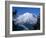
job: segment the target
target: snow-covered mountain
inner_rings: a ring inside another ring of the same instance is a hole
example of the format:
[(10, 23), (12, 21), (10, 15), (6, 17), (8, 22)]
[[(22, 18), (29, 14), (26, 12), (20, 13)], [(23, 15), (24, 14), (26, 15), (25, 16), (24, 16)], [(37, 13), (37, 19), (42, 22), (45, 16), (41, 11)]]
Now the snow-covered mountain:
[(20, 15), (15, 19), (13, 20), (17, 23), (14, 24), (22, 24), (26, 23), (31, 24), (36, 24), (37, 22), (37, 16), (31, 13), (25, 12), (27, 13), (25, 13), (21, 15)]
[[(23, 27), (24, 31), (25, 30), (33, 29), (33, 26), (31, 26), (37, 23), (37, 16), (31, 13), (25, 12), (27, 13), (22, 14), (17, 17), (13, 19), (14, 23), (16, 26), (15, 28), (18, 30), (20, 29), (21, 31)], [(16, 28), (16, 27), (17, 27), (18, 28)], [(21, 29), (20, 28), (21, 26)]]

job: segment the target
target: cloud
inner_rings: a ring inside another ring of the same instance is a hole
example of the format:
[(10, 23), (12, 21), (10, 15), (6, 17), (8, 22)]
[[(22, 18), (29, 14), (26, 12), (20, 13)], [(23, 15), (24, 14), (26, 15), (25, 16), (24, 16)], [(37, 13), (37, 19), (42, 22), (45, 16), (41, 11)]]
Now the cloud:
[(31, 24), (36, 24), (37, 22), (37, 16), (31, 13), (26, 12), (26, 13), (23, 14), (18, 16), (15, 20), (14, 18), (15, 24), (22, 24), (26, 23)]

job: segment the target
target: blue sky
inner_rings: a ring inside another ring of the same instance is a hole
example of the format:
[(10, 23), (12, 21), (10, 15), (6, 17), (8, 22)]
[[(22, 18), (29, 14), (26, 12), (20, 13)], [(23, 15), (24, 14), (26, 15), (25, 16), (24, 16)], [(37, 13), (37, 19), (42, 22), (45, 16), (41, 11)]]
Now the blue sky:
[[(27, 12), (32, 13), (36, 15), (39, 15), (40, 11), (40, 8), (33, 8), (29, 7), (31, 8), (25, 7), (14, 7), (11, 9), (15, 12), (17, 13), (15, 14), (19, 15)], [(16, 12), (16, 11), (17, 11), (18, 12)]]

